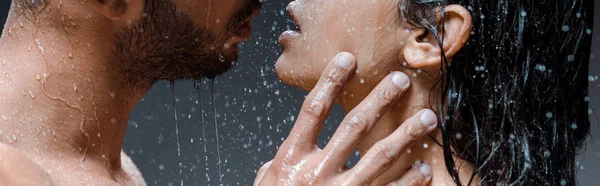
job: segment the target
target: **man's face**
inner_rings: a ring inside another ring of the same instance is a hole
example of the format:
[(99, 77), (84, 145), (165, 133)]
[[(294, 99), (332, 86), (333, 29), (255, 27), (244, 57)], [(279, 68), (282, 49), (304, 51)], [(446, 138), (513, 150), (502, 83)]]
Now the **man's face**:
[(116, 37), (116, 54), (124, 61), (119, 64), (129, 83), (150, 83), (160, 80), (193, 79), (200, 79), (204, 77), (212, 78), (225, 72), (232, 67), (238, 57), (238, 44), (249, 37), (251, 33), (251, 18), (258, 13), (262, 5), (259, 0), (147, 0), (140, 20), (136, 21), (119, 31)]

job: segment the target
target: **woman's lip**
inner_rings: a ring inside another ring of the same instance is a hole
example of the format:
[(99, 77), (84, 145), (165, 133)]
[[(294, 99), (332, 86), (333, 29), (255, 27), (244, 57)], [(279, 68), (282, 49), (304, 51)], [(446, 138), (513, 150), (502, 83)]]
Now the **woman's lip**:
[(279, 40), (279, 42), (283, 44), (284, 43), (285, 43), (295, 37), (297, 37), (301, 35), (300, 33), (296, 31), (289, 30), (284, 32), (280, 35)]
[(289, 16), (293, 23), (297, 26), (299, 30), (302, 30), (300, 24), (299, 20), (296, 17), (295, 10), (293, 9), (297, 6), (298, 6), (296, 1), (292, 1), (294, 2), (290, 2), (286, 8), (286, 10)]

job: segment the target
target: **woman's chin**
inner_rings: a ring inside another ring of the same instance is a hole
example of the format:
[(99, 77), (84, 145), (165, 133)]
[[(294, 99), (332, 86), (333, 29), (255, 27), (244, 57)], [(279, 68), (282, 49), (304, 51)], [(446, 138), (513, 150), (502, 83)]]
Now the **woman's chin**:
[(302, 73), (302, 69), (295, 68), (291, 60), (287, 59), (285, 55), (286, 54), (282, 54), (277, 61), (275, 67), (278, 78), (284, 83), (288, 85), (294, 86), (302, 89), (308, 91), (312, 90), (316, 84), (316, 80), (311, 80), (315, 78), (309, 77), (312, 76), (305, 73)]

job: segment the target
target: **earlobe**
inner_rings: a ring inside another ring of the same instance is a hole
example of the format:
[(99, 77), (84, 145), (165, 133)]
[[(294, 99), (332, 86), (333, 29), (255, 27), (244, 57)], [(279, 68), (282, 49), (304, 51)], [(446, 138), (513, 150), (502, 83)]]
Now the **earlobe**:
[[(438, 16), (437, 24), (439, 33), (437, 33), (438, 37), (436, 38), (434, 33), (428, 32), (424, 29), (420, 28), (411, 30), (408, 41), (403, 48), (403, 56), (408, 65), (414, 68), (421, 68), (441, 65), (442, 61), (442, 49), (447, 59), (451, 59), (465, 45), (469, 38), (472, 26), (471, 17), (470, 13), (463, 7), (459, 5), (449, 5), (443, 8), (444, 15), (443, 17), (439, 15)], [(440, 47), (438, 40), (442, 40), (443, 46)], [(444, 27), (442, 30), (442, 24)]]

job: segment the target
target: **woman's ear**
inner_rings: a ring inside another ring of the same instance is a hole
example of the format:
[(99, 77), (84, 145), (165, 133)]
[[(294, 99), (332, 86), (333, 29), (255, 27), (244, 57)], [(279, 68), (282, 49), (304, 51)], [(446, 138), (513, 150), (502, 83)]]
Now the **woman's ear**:
[(90, 2), (92, 7), (96, 9), (99, 13), (111, 20), (131, 20), (139, 18), (143, 9), (144, 4), (143, 0), (92, 0), (88, 2)]
[[(468, 10), (459, 5), (449, 5), (443, 8), (443, 21), (441, 15), (437, 15), (438, 34), (443, 43), (443, 51), (447, 58), (450, 59), (466, 44), (470, 36), (472, 25), (471, 16)], [(421, 68), (440, 65), (442, 62), (441, 60), (442, 50), (434, 34), (421, 28), (409, 31), (409, 37), (405, 43), (403, 50), (403, 56), (408, 65), (415, 68)], [(443, 24), (444, 29), (440, 28)]]

